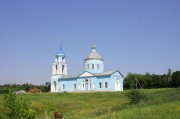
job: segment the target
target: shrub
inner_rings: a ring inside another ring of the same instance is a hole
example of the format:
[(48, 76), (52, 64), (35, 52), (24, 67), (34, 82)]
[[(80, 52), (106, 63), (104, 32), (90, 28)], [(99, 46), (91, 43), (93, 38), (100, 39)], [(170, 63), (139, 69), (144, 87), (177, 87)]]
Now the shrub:
[(30, 102), (29, 98), (26, 98), (20, 97), (14, 93), (13, 92), (12, 90), (8, 90), (10, 91), (6, 94), (5, 94), (3, 102), (4, 110), (5, 113), (8, 118), (13, 119), (33, 119), (35, 117), (35, 113), (34, 111), (30, 109)]
[(135, 104), (139, 103), (139, 101), (145, 98), (145, 95), (144, 94), (139, 92), (140, 91), (134, 90), (133, 90), (129, 92), (128, 91), (127, 95), (130, 101), (130, 104)]

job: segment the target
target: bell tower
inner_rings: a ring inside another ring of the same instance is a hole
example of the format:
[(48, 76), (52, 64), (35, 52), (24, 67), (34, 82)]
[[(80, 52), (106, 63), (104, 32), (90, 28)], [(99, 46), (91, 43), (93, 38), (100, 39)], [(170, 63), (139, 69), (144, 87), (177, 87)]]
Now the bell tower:
[(62, 39), (61, 41), (60, 48), (56, 54), (55, 57), (55, 62), (53, 64), (52, 69), (51, 84), (51, 92), (58, 92), (59, 90), (59, 88), (58, 79), (66, 75), (67, 75), (67, 65), (65, 61), (65, 54), (62, 49)]

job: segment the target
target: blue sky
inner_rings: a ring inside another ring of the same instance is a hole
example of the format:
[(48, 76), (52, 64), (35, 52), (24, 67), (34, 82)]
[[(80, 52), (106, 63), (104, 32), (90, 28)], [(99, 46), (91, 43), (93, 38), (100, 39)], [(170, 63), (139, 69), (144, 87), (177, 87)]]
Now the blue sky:
[(167, 73), (168, 68), (172, 68), (172, 71), (180, 70), (180, 0), (52, 0), (31, 0), (27, 1), (21, 0), (14, 1), (0, 0), (0, 84), (14, 83), (18, 83), (22, 84), (26, 82), (36, 84), (43, 84), (47, 81), (50, 81), (52, 65), (55, 54), (59, 48), (61, 38), (63, 38), (63, 48), (66, 55), (66, 60), (68, 64), (68, 74), (78, 74), (83, 72), (83, 62), (85, 57), (90, 53), (92, 44), (96, 44), (98, 53), (105, 59), (105, 71), (114, 70), (119, 70), (125, 77), (129, 72), (136, 73), (143, 73), (147, 72), (151, 73), (162, 74)]

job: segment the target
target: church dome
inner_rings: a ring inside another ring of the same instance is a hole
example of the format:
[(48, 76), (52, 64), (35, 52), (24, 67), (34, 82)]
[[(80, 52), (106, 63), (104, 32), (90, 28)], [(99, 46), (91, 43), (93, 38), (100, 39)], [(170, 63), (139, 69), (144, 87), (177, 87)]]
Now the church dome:
[(63, 50), (62, 49), (62, 39), (61, 41), (60, 48), (57, 52), (55, 56), (58, 57), (60, 57), (65, 58), (65, 54)]
[(103, 58), (96, 52), (96, 46), (94, 44), (92, 47), (92, 51), (91, 52), (87, 57), (86, 59), (85, 57), (85, 61), (88, 60), (94, 60), (92, 59), (98, 60), (102, 60), (103, 62)]
[(60, 57), (65, 57), (65, 52), (64, 54), (63, 50), (60, 49), (56, 54), (56, 57), (62, 56)]

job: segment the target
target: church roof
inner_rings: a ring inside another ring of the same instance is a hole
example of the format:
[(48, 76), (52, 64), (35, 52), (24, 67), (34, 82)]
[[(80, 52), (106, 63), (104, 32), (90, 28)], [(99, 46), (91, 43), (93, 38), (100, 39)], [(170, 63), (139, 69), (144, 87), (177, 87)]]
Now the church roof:
[(63, 50), (62, 49), (62, 39), (61, 41), (60, 48), (56, 54), (56, 57), (63, 56), (61, 57), (65, 57), (65, 54)]
[(115, 71), (109, 71), (107, 72), (97, 73), (96, 76), (105, 76), (113, 74)]
[(103, 60), (103, 59), (96, 51), (96, 46), (94, 45), (93, 44), (91, 53), (89, 53), (89, 55), (85, 58), (85, 62), (87, 60), (97, 59), (95, 60)]
[(96, 52), (91, 52), (87, 57), (85, 60), (90, 60), (94, 59), (103, 60), (101, 56)]
[(56, 57), (60, 56), (65, 57), (65, 54), (61, 48), (56, 54)]
[(76, 75), (68, 75), (64, 76), (61, 78), (59, 79), (65, 79), (78, 78), (79, 76), (79, 74), (74, 74)]
[[(94, 73), (90, 73), (90, 74), (92, 74), (91, 76), (83, 76), (83, 77), (102, 77), (102, 76), (108, 76), (111, 75), (117, 71), (108, 71), (108, 72), (96, 73), (95, 75)], [(84, 74), (85, 72), (81, 74), (77, 74), (77, 75), (67, 75), (62, 77), (62, 78), (59, 79), (59, 80), (63, 80), (63, 79), (72, 79), (72, 78), (79, 78), (79, 77), (82, 77), (82, 74)], [(117, 70), (123, 78), (123, 75)], [(89, 73), (89, 72), (88, 73)], [(93, 76), (92, 76), (93, 75)]]

